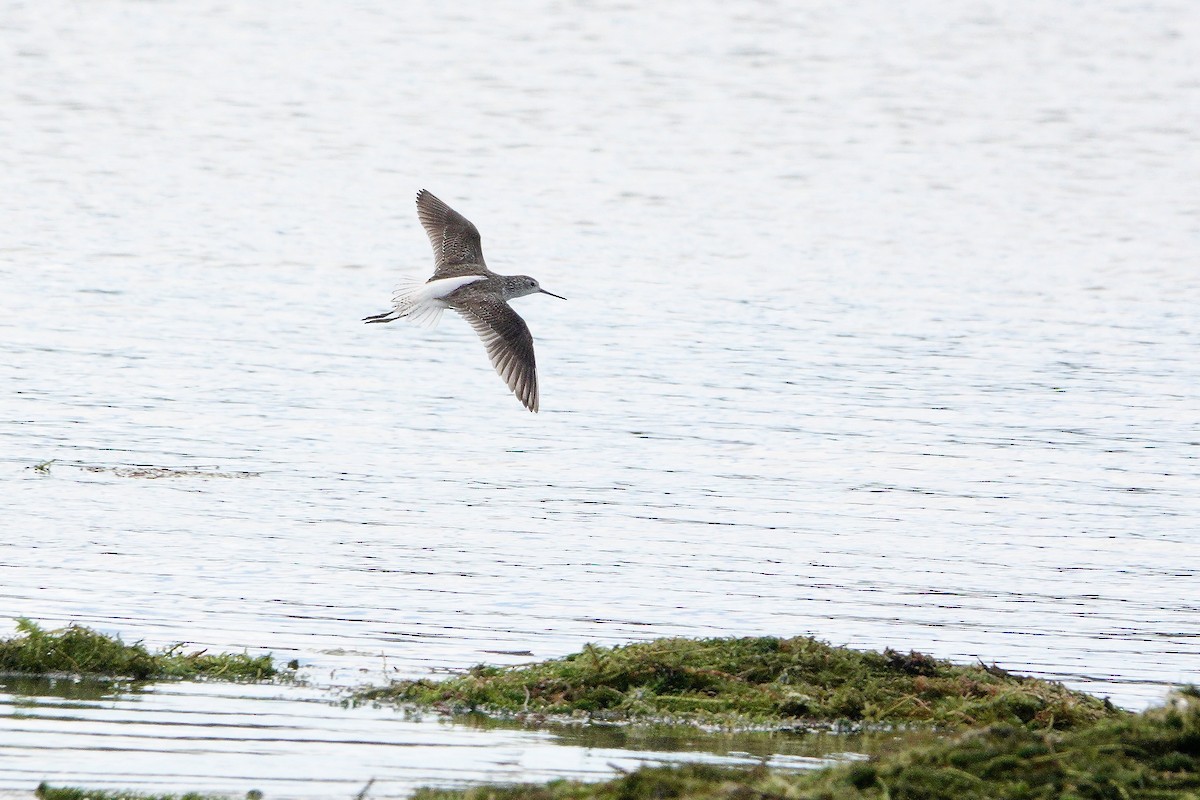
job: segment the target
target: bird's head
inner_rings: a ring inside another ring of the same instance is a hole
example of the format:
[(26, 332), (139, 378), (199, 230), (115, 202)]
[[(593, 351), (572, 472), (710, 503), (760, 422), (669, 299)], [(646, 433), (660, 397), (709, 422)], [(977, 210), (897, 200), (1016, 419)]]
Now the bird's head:
[(553, 293), (541, 288), (537, 280), (529, 276), (521, 275), (509, 277), (506, 287), (507, 293), (510, 297), (519, 297), (537, 293), (544, 293), (560, 299), (566, 299), (559, 295)]

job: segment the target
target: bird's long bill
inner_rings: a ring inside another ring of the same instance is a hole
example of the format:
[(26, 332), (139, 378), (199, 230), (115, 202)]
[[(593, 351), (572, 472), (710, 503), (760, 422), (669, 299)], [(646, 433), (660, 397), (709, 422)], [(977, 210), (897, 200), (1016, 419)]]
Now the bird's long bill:
[(544, 289), (540, 289), (540, 293), (541, 292), (560, 299), (566, 299), (565, 297), (555, 294)]

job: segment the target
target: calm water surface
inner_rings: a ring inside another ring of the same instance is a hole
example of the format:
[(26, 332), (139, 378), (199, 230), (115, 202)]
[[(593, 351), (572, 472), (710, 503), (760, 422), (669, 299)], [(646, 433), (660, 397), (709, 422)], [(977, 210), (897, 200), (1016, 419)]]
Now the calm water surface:
[[(505, 664), (664, 635), (810, 634), (849, 646), (913, 648), (1061, 680), (1135, 709), (1158, 701), (1171, 683), (1200, 680), (1200, 329), (1200, 79), (1200, 13), (1190, 3), (1084, 4), (885, 3), (517, 4), (260, 3), (0, 4), (0, 527), (0, 616), (86, 624), (127, 639), (298, 657), (310, 688), (169, 685), (71, 700), (31, 684), (0, 689), (0, 790), (28, 790), (41, 781), (349, 797), (373, 776), (381, 796), (440, 781), (603, 775), (666, 751), (629, 751), (545, 733), (465, 728), (325, 702), (346, 687), (486, 661)], [(543, 413), (531, 416), (505, 391), (468, 326), (448, 316), (436, 331), (359, 323), (385, 306), (396, 281), (432, 265), (411, 199), (425, 186), (477, 223), (494, 270), (529, 273), (570, 300), (517, 300), (538, 344)], [(136, 467), (203, 473), (153, 478)]]

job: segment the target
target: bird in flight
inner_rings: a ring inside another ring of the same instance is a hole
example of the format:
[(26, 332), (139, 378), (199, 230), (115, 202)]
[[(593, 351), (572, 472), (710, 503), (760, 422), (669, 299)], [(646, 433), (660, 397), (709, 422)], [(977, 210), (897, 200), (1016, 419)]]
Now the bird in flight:
[(508, 276), (496, 274), (488, 269), (483, 258), (479, 232), (472, 223), (423, 188), (416, 196), (418, 216), (431, 241), (435, 258), (434, 273), (427, 281), (411, 280), (401, 285), (394, 294), (392, 310), (363, 318), (365, 323), (384, 323), (402, 319), (427, 327), (435, 327), (444, 309), (454, 309), (470, 323), (485, 345), (493, 367), (515, 395), (530, 412), (538, 412), (539, 395), (532, 336), (524, 320), (510, 307), (508, 300), (535, 293), (542, 293), (565, 299), (541, 288), (536, 279), (523, 275)]

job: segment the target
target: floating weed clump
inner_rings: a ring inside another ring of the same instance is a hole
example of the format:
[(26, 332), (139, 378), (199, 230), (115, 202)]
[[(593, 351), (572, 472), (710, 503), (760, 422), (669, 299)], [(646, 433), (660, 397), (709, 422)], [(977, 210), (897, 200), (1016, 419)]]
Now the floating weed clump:
[[(189, 793), (180, 795), (168, 794), (146, 794), (129, 791), (114, 791), (76, 788), (72, 787), (54, 787), (42, 782), (37, 788), (35, 794), (38, 800), (229, 800), (229, 796)], [(248, 798), (256, 793), (247, 794)], [(257, 800), (261, 800), (260, 792)]]
[(89, 472), (107, 473), (126, 478), (152, 479), (197, 477), (234, 479), (258, 477), (262, 473), (245, 471), (219, 471), (214, 467), (185, 467), (179, 468), (144, 465), (128, 466), (102, 466), (82, 465), (82, 469)]
[(204, 465), (173, 467), (150, 465), (97, 465), (70, 461), (64, 462), (57, 459), (49, 459), (31, 465), (27, 468), (40, 474), (47, 475), (51, 474), (51, 465), (60, 464), (65, 467), (73, 467), (90, 473), (105, 473), (124, 478), (145, 479), (192, 478), (241, 479), (259, 477), (263, 473), (250, 471), (221, 471), (218, 465)]
[(1042, 729), (1066, 729), (1123, 713), (1107, 702), (1051, 682), (1013, 675), (995, 667), (956, 665), (918, 653), (856, 651), (808, 638), (764, 638), (664, 639), (610, 648), (591, 646), (565, 658), (517, 667), (480, 666), (446, 680), (403, 681), (358, 693), (356, 700), (417, 704), (453, 713), (476, 711), (497, 714), (585, 714), (600, 720), (660, 719), (740, 726), (825, 724), (840, 721), (869, 725), (920, 724), (956, 727), (1004, 723)]
[(130, 645), (86, 627), (73, 624), (58, 630), (47, 631), (28, 619), (21, 618), (17, 620), (18, 635), (0, 641), (0, 672), (29, 674), (66, 673), (128, 677), (139, 680), (158, 678), (209, 678), (231, 680), (260, 680), (275, 677), (278, 673), (271, 657), (231, 653), (209, 655), (203, 651), (188, 653), (183, 652), (184, 645), (178, 644), (156, 652), (149, 652), (140, 642)]
[(556, 800), (680, 798), (691, 800), (729, 800), (733, 798), (783, 800), (932, 800), (1118, 800), (1194, 800), (1200, 796), (1200, 693), (1193, 689), (1180, 694), (1168, 706), (1137, 715), (1122, 715), (1070, 731), (1038, 731), (1006, 724), (970, 732), (953, 741), (814, 772), (792, 772), (699, 765), (642, 768), (605, 783), (591, 784), (560, 780), (541, 786), (479, 786), (461, 790), (418, 790), (413, 800)]

